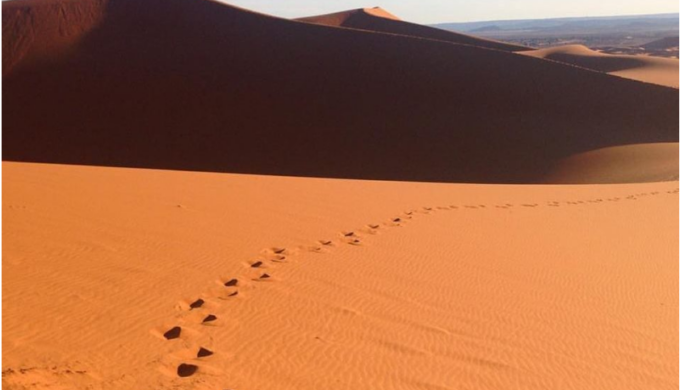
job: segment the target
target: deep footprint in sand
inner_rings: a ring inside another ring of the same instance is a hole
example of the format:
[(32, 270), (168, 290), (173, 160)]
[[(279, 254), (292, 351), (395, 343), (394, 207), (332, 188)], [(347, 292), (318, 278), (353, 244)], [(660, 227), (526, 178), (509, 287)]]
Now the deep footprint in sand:
[(215, 315), (211, 314), (207, 315), (202, 321), (202, 323), (204, 323), (213, 322), (217, 320), (217, 317)]
[(194, 309), (199, 308), (203, 306), (205, 302), (204, 300), (200, 298), (193, 302), (189, 305), (190, 309)]
[(174, 339), (179, 338), (181, 333), (181, 329), (179, 326), (175, 326), (169, 330), (164, 333), (163, 336), (165, 339), (170, 340)]
[(197, 372), (199, 367), (195, 365), (183, 363), (179, 365), (177, 369), (177, 373), (179, 377), (187, 377), (191, 376)]
[(237, 286), (238, 282), (238, 280), (236, 279), (232, 279), (228, 281), (223, 284), (227, 287)]
[(205, 357), (210, 356), (214, 354), (214, 352), (202, 347), (201, 346), (197, 353), (197, 358)]

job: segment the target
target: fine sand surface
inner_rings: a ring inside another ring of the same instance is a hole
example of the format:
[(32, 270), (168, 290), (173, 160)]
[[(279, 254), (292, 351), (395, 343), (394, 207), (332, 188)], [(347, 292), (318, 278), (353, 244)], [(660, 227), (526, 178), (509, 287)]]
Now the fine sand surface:
[(435, 184), (337, 180), (13, 163), (3, 162), (3, 389), (617, 389), (678, 389), (678, 183), (554, 186)]
[(3, 61), (10, 65), (3, 76), (3, 156), (4, 160), (277, 175), (442, 182), (527, 183), (545, 182), (551, 170), (567, 157), (602, 148), (641, 143), (678, 142), (678, 89), (634, 81), (570, 65), (479, 46), (480, 40), (463, 44), (419, 37), (412, 24), (361, 12), (374, 28), (385, 23), (408, 30), (404, 35), (293, 21), (258, 14), (210, 0), (25, 0), (3, 2)]
[(568, 45), (537, 50), (522, 52), (520, 54), (572, 64), (586, 68), (630, 79), (677, 88), (679, 84), (679, 71), (680, 63), (678, 59), (628, 55), (614, 55), (598, 52), (581, 45)]
[(300, 18), (296, 20), (317, 24), (395, 34), (443, 41), (505, 51), (519, 51), (532, 50), (532, 48), (515, 44), (501, 42), (440, 29), (404, 21), (379, 7), (373, 7), (346, 11), (329, 14)]

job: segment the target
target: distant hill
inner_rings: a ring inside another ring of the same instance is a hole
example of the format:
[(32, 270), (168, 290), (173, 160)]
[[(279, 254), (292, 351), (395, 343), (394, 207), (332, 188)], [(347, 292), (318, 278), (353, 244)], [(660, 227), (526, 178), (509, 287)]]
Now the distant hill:
[(502, 20), (456, 23), (442, 23), (433, 25), (433, 27), (460, 32), (496, 32), (500, 31), (521, 33), (538, 32), (545, 34), (561, 34), (567, 32), (573, 32), (583, 34), (606, 31), (618, 31), (625, 30), (631, 32), (636, 30), (653, 31), (664, 31), (671, 30), (678, 31), (678, 13), (624, 16), (590, 17), (556, 18), (546, 19)]
[(649, 42), (640, 46), (648, 50), (652, 49), (657, 50), (669, 49), (674, 48), (678, 48), (680, 45), (680, 40), (678, 36), (671, 36), (665, 37), (660, 39)]
[(400, 20), (398, 17), (378, 7), (371, 8), (357, 9), (329, 14), (313, 16), (295, 19), (299, 21), (330, 26), (372, 31), (437, 40), (470, 45), (505, 51), (521, 51), (530, 50), (529, 47), (501, 42), (453, 32)]

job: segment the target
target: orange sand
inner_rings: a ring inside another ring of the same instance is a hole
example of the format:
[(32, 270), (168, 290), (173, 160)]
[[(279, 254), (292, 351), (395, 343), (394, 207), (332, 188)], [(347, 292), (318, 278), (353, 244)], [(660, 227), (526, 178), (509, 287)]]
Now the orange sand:
[[(408, 183), (312, 179), (31, 164), (3, 162), (3, 388), (116, 389), (489, 389), (510, 388), (533, 389), (672, 389), (678, 387), (678, 183), (562, 186), (516, 186)], [(180, 363), (199, 367), (189, 378), (176, 376)], [(182, 327), (179, 339), (166, 340), (162, 334), (176, 326)], [(197, 359), (200, 346), (214, 353)], [(188, 310), (201, 297), (204, 306)], [(223, 284), (237, 277), (237, 287)], [(201, 323), (211, 313), (218, 320)]]

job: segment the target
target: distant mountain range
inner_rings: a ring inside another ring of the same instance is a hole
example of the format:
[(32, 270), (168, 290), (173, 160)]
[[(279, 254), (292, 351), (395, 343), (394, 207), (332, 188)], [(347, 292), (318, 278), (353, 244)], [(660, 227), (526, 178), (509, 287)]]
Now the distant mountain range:
[(667, 13), (665, 14), (595, 17), (578, 17), (564, 18), (486, 21), (457, 23), (442, 23), (433, 25), (433, 27), (462, 32), (477, 33), (491, 33), (496, 34), (500, 32), (552, 34), (557, 35), (567, 33), (573, 33), (586, 34), (594, 32), (620, 32), (624, 30), (629, 32), (642, 31), (648, 32), (657, 31), (678, 31), (679, 13)]

